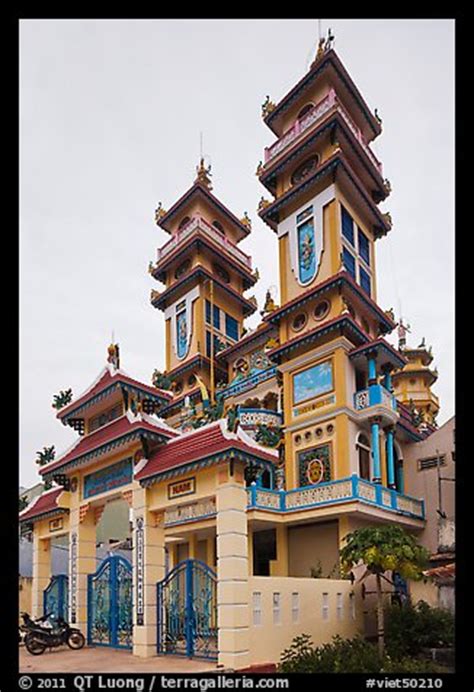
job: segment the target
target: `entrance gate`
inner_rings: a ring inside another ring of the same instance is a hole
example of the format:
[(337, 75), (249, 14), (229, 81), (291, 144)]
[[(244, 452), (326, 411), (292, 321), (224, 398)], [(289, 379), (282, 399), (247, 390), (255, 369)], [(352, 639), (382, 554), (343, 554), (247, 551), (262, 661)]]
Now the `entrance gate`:
[(60, 617), (67, 621), (68, 619), (68, 576), (64, 574), (52, 576), (50, 581), (43, 593), (43, 615), (50, 614), (54, 614), (56, 618)]
[(132, 567), (129, 561), (118, 555), (111, 555), (104, 560), (94, 574), (88, 575), (88, 621), (87, 626), (88, 644), (128, 649), (132, 647)]
[(212, 659), (217, 659), (217, 614), (216, 573), (204, 563), (195, 559), (188, 559), (180, 563), (161, 581), (157, 585), (157, 621), (158, 625), (157, 640), (157, 649), (159, 654), (170, 654)]

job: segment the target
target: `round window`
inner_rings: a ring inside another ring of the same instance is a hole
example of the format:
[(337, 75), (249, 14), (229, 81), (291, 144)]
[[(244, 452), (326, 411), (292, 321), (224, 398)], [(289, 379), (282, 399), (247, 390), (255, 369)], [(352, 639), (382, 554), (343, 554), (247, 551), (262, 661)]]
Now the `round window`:
[(316, 428), (315, 433), (317, 437), (321, 437), (323, 435), (323, 431), (321, 427), (317, 427), (319, 428)]
[(312, 435), (311, 431), (306, 431), (304, 435), (305, 440), (307, 441), (311, 440), (312, 436)]
[(330, 304), (328, 300), (323, 300), (316, 305), (314, 311), (314, 318), (319, 321), (325, 318), (328, 314), (330, 310)]
[(305, 160), (301, 165), (296, 168), (291, 177), (291, 184), (294, 185), (300, 183), (312, 173), (313, 173), (317, 166), (319, 161), (319, 155), (315, 155)]
[(196, 377), (193, 373), (188, 379), (188, 386), (194, 386), (196, 383)]
[(306, 313), (300, 313), (294, 317), (292, 324), (292, 329), (295, 331), (300, 331), (305, 325), (307, 321), (307, 317)]
[(212, 223), (212, 224), (220, 233), (225, 235), (225, 231), (222, 225), (219, 221), (215, 220)]
[(329, 424), (326, 429), (328, 434), (332, 434), (334, 431), (334, 426), (333, 424)]
[(294, 439), (296, 445), (299, 445), (301, 442), (301, 435), (299, 434), (297, 434)]

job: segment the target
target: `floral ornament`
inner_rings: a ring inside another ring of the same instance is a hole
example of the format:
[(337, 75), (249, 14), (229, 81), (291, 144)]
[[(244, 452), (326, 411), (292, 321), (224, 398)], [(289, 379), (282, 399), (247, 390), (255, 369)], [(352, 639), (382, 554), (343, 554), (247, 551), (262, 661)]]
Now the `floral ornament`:
[(54, 460), (55, 456), (55, 446), (53, 445), (50, 447), (43, 447), (43, 451), (36, 451), (37, 457), (36, 462), (39, 466), (43, 466), (48, 463)]

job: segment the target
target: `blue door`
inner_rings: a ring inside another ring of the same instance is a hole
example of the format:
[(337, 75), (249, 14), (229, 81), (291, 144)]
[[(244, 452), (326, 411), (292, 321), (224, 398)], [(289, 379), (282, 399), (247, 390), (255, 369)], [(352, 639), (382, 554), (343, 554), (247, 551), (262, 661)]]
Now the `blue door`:
[(43, 615), (52, 614), (57, 618), (60, 617), (67, 621), (68, 619), (68, 576), (63, 574), (52, 576), (50, 581), (43, 593)]
[(157, 585), (157, 649), (159, 654), (170, 654), (212, 659), (217, 659), (217, 618), (216, 573), (203, 562), (190, 558), (180, 563), (161, 581)]
[(128, 560), (118, 555), (111, 555), (105, 559), (95, 573), (88, 575), (88, 644), (130, 649), (132, 645), (132, 567)]

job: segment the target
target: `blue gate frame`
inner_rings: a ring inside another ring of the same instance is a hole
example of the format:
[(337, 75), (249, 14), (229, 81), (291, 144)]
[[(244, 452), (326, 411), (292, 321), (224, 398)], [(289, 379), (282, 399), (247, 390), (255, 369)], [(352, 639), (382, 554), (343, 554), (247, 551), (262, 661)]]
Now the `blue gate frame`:
[(163, 580), (157, 583), (157, 653), (217, 660), (217, 582), (215, 572), (201, 560), (187, 559), (175, 566)]
[(48, 585), (43, 592), (43, 615), (50, 614), (54, 614), (56, 618), (61, 617), (67, 621), (68, 619), (68, 576), (64, 574), (61, 574), (52, 576)]
[(119, 555), (110, 555), (101, 564), (95, 573), (88, 575), (87, 630), (88, 645), (132, 649), (132, 567), (129, 561)]

